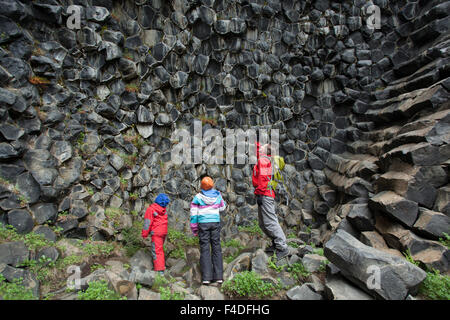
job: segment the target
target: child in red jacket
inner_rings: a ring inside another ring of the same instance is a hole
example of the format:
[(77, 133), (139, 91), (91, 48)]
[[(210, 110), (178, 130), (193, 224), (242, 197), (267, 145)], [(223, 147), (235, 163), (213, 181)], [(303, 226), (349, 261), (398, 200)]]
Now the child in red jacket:
[(144, 218), (144, 226), (142, 232), (142, 236), (145, 240), (150, 233), (151, 239), (151, 254), (152, 252), (154, 270), (159, 272), (160, 274), (164, 274), (165, 266), (165, 261), (163, 245), (168, 231), (168, 222), (166, 208), (170, 201), (169, 197), (166, 194), (162, 193), (156, 197), (155, 202), (147, 208)]

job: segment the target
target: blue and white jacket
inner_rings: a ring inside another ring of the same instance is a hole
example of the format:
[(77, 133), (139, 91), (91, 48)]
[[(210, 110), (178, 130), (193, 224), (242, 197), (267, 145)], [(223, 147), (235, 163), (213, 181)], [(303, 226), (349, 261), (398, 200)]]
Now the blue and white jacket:
[(220, 212), (226, 209), (226, 204), (222, 197), (221, 193), (214, 189), (206, 190), (208, 191), (202, 189), (201, 192), (196, 195), (191, 203), (190, 210), (190, 226), (193, 233), (197, 235), (198, 229), (198, 223), (220, 222)]

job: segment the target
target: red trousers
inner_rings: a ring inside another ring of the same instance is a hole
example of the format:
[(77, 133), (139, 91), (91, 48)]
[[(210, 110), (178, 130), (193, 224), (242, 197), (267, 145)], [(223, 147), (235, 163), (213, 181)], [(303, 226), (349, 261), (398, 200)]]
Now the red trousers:
[(163, 247), (166, 236), (167, 235), (152, 235), (151, 240), (151, 251), (153, 259), (153, 267), (154, 271), (161, 271), (165, 270), (165, 264), (164, 247)]

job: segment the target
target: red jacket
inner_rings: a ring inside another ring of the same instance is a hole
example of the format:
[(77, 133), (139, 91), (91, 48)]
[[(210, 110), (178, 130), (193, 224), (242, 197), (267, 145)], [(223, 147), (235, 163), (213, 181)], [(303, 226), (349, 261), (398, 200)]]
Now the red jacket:
[(144, 226), (142, 230), (142, 237), (145, 238), (151, 233), (151, 235), (166, 235), (168, 232), (168, 220), (165, 207), (162, 207), (156, 203), (152, 203), (147, 209), (144, 218)]
[(260, 144), (256, 142), (257, 150), (257, 162), (253, 169), (252, 179), (253, 187), (255, 188), (254, 195), (262, 195), (271, 197), (275, 198), (275, 192), (270, 188), (268, 188), (268, 184), (271, 179), (272, 175), (272, 165), (270, 160), (266, 154), (260, 153)]

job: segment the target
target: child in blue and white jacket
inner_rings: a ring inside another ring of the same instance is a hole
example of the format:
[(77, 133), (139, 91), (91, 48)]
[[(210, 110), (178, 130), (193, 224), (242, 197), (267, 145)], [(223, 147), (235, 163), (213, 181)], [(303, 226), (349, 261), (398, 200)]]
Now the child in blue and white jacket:
[(214, 184), (210, 177), (204, 177), (201, 182), (201, 192), (196, 195), (191, 203), (190, 216), (190, 227), (195, 236), (199, 235), (200, 253), (200, 264), (203, 284), (208, 284), (214, 281), (219, 283), (223, 283), (223, 265), (220, 235), (221, 226), (220, 219), (220, 212), (225, 211), (226, 205), (223, 199), (221, 193), (213, 188)]

